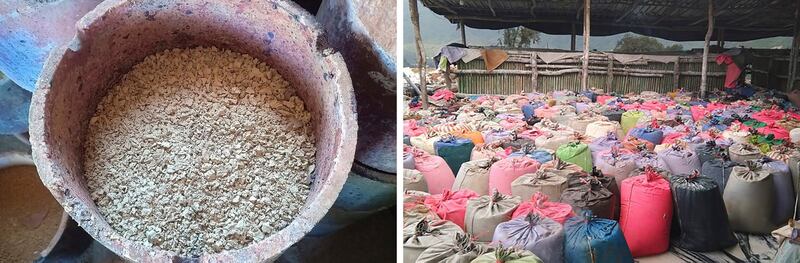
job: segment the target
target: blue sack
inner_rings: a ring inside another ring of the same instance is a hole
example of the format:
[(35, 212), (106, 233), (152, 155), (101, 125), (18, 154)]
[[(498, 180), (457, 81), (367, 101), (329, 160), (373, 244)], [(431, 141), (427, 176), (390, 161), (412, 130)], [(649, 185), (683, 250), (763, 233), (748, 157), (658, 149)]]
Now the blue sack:
[(453, 172), (453, 174), (457, 174), (460, 168), (463, 163), (469, 161), (472, 150), (475, 146), (470, 139), (458, 138), (451, 136), (447, 136), (434, 143), (434, 148), (437, 155), (443, 158)]
[(576, 216), (569, 219), (565, 222), (565, 235), (564, 254), (565, 262), (570, 263), (626, 263), (633, 262), (633, 257), (617, 221), (606, 219), (593, 217), (590, 211), (582, 211), (583, 216)]
[(651, 142), (655, 145), (661, 144), (663, 137), (663, 131), (649, 127), (643, 128), (632, 128), (629, 134), (634, 137)]
[(549, 152), (542, 150), (535, 150), (525, 149), (525, 147), (522, 147), (524, 148), (519, 151), (513, 153), (508, 157), (515, 157), (526, 156), (535, 160), (541, 164), (548, 162), (553, 160), (553, 156), (554, 155)]
[(524, 119), (528, 119), (532, 116), (534, 115), (534, 111), (535, 109), (533, 105), (529, 104), (526, 104), (521, 107), (524, 117)]
[(582, 92), (581, 94), (586, 97), (590, 99), (592, 103), (593, 102), (596, 102), (597, 98), (596, 94), (592, 91), (587, 91), (589, 90)]
[(544, 106), (544, 102), (534, 102), (532, 103), (526, 104), (521, 107), (524, 117), (524, 119), (528, 119), (532, 116), (534, 116), (534, 110)]

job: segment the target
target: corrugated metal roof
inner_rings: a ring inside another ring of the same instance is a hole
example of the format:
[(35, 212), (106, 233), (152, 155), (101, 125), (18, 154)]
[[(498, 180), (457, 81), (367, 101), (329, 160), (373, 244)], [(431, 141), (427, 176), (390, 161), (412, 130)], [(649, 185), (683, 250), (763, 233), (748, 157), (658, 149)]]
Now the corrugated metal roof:
[[(593, 36), (600, 36), (631, 32), (677, 41), (703, 41), (707, 28), (707, 0), (591, 0), (591, 32)], [(422, 3), (436, 13), (445, 17), (455, 24), (462, 20), (468, 27), (480, 29), (502, 29), (523, 26), (549, 34), (571, 34), (574, 26), (580, 36), (582, 28), (583, 0), (421, 0)], [(776, 36), (792, 36), (792, 27), (795, 20), (794, 12), (797, 0), (715, 0), (715, 28), (724, 30), (724, 40), (729, 41), (744, 41)], [(717, 31), (711, 39), (716, 39)]]

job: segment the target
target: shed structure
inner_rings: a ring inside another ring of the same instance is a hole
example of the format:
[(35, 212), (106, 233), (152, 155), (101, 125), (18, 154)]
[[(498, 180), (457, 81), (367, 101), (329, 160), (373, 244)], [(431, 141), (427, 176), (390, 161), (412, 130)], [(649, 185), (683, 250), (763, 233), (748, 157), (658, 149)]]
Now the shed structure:
[[(800, 26), (800, 4), (794, 0), (555, 0), (419, 0), (424, 5), (456, 25), (463, 31), (465, 27), (480, 29), (503, 29), (521, 26), (549, 34), (572, 35), (571, 51), (576, 51), (576, 35), (603, 36), (629, 32), (676, 41), (705, 41), (704, 56), (697, 52), (672, 54), (681, 57), (674, 63), (658, 63), (644, 68), (617, 64), (610, 59), (603, 59), (604, 53), (588, 51), (590, 37), (584, 39), (584, 55), (571, 65), (543, 65), (535, 59), (535, 51), (515, 50), (510, 52), (511, 58), (520, 59), (498, 68), (511, 71), (498, 71), (496, 75), (478, 71), (479, 63), (462, 65), (458, 71), (460, 87), (479, 89), (471, 83), (479, 83), (481, 78), (485, 80), (496, 78), (493, 82), (498, 83), (502, 80), (521, 83), (517, 91), (548, 89), (548, 71), (555, 69), (568, 69), (573, 75), (578, 74), (581, 90), (591, 86), (601, 88), (610, 88), (630, 77), (650, 78), (638, 82), (660, 85), (658, 90), (683, 86), (690, 90), (697, 90), (704, 97), (707, 87), (721, 89), (725, 67), (716, 65), (713, 60), (717, 53), (722, 51), (726, 41), (745, 41), (780, 36), (793, 37), (792, 47), (785, 57), (777, 57), (781, 52), (759, 52), (758, 67), (753, 68), (753, 77), (760, 83), (781, 90), (789, 90), (797, 87), (798, 30)], [(712, 51), (708, 49), (713, 40), (720, 49)], [(769, 71), (773, 68), (781, 69), (781, 73), (773, 74)], [(565, 82), (576, 81), (569, 76), (559, 81)], [(580, 72), (574, 72), (576, 64), (580, 64)], [(462, 36), (465, 46), (469, 40)], [(559, 87), (576, 89), (574, 84), (570, 87)], [(478, 92), (469, 89), (463, 92)], [(496, 89), (496, 93), (507, 93)]]

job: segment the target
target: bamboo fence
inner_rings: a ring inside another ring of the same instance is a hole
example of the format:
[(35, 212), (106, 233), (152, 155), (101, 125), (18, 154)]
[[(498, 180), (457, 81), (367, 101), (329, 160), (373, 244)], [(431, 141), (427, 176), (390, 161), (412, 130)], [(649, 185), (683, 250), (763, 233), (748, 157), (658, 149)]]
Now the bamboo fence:
[[(581, 91), (581, 59), (566, 59), (547, 64), (536, 56), (536, 53), (548, 51), (534, 51), (504, 50), (509, 53), (509, 58), (496, 69), (490, 72), (486, 70), (484, 62), (481, 57), (467, 63), (459, 62), (457, 71), (459, 92), (469, 94), (517, 94), (523, 92), (549, 92), (559, 90)], [(609, 58), (606, 54), (594, 52), (590, 54), (588, 86), (603, 89), (608, 92), (625, 93), (647, 91), (653, 91), (664, 93), (680, 88), (699, 94), (702, 62), (702, 56), (678, 55), (678, 61), (667, 63), (648, 61), (641, 61), (624, 64)], [(715, 54), (709, 57), (708, 87), (710, 91), (721, 89), (724, 84), (726, 65), (717, 65), (714, 61)]]

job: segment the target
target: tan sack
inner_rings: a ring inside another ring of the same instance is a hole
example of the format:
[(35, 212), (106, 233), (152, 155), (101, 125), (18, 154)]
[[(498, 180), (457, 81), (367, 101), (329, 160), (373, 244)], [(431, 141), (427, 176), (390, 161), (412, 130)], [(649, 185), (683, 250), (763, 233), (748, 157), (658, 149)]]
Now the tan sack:
[(466, 232), (477, 238), (478, 241), (486, 242), (490, 242), (493, 237), (494, 231), (498, 224), (510, 220), (513, 213), (521, 202), (520, 197), (500, 194), (496, 191), (491, 194), (468, 200), (465, 215), (465, 226)]
[(562, 193), (567, 186), (567, 178), (552, 172), (553, 170), (540, 169), (536, 173), (530, 174), (526, 174), (514, 180), (511, 185), (512, 195), (518, 196), (523, 200), (529, 200), (536, 192), (540, 192), (546, 195), (553, 202), (560, 202), (560, 197)]
[(734, 231), (758, 234), (768, 234), (777, 227), (771, 222), (775, 199), (773, 179), (770, 173), (761, 169), (761, 164), (754, 161), (749, 161), (746, 166), (737, 166), (733, 167), (723, 195), (723, 199), (725, 204), (731, 226)]
[(423, 220), (414, 225), (404, 227), (403, 232), (403, 263), (414, 263), (422, 252), (433, 246), (453, 238), (458, 233), (462, 233), (462, 232), (459, 226), (451, 222), (444, 220), (433, 221)]

